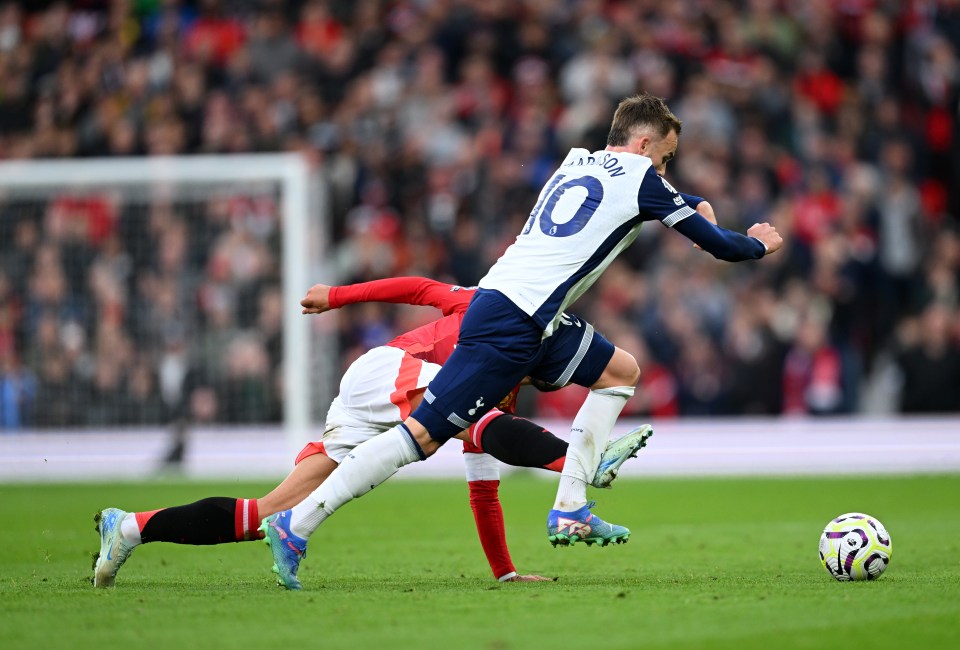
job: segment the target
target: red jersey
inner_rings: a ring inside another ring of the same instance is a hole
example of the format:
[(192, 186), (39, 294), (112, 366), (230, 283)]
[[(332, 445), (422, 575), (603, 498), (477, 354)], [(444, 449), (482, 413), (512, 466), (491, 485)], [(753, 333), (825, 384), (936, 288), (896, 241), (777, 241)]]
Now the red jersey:
[[(441, 365), (450, 357), (456, 345), (463, 316), (476, 290), (418, 277), (401, 277), (345, 286), (330, 288), (328, 299), (331, 308), (338, 308), (346, 304), (361, 302), (380, 302), (432, 306), (442, 310), (444, 317), (400, 335), (386, 344), (401, 349), (412, 356), (424, 361)], [(507, 548), (503, 524), (503, 515), (497, 492), (499, 480), (469, 480), (470, 499), (482, 545), (495, 577), (501, 578), (517, 574)], [(497, 406), (502, 412), (513, 413), (518, 389), (518, 385)], [(465, 442), (464, 452), (476, 453), (482, 451), (472, 443)], [(474, 431), (476, 424), (471, 427), (471, 435)]]
[[(442, 366), (452, 353), (458, 340), (461, 322), (476, 289), (458, 286), (420, 277), (400, 277), (344, 286), (331, 287), (328, 298), (331, 308), (338, 308), (344, 305), (361, 302), (379, 302), (431, 306), (441, 310), (444, 317), (395, 337), (385, 345), (402, 349), (413, 357)], [(513, 413), (518, 386), (497, 405), (502, 411)]]
[(418, 277), (401, 277), (339, 287), (331, 287), (329, 298), (331, 308), (337, 308), (347, 304), (362, 302), (383, 302), (437, 307), (443, 312), (444, 317), (400, 335), (385, 345), (402, 349), (415, 358), (441, 365), (450, 357), (457, 342), (462, 318), (476, 290)]

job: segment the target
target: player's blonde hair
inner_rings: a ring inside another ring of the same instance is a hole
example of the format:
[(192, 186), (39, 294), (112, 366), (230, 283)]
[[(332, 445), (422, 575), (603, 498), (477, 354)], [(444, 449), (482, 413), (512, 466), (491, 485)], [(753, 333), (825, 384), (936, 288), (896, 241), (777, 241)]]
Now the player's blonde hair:
[(626, 146), (638, 127), (648, 127), (656, 131), (662, 137), (666, 136), (672, 129), (679, 135), (683, 124), (670, 110), (663, 99), (646, 93), (641, 93), (622, 100), (615, 111), (608, 137), (607, 144), (611, 146)]

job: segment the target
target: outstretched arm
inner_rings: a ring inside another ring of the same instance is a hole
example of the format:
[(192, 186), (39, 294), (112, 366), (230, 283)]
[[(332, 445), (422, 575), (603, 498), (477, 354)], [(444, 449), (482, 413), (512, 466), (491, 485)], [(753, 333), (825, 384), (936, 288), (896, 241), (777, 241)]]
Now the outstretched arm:
[[(721, 260), (738, 261), (760, 258), (779, 249), (783, 240), (773, 227), (766, 223), (753, 225), (745, 235), (724, 229), (715, 225), (712, 208), (708, 205), (699, 211), (704, 202), (700, 197), (680, 194), (651, 167), (646, 173), (638, 193), (638, 207), (641, 215), (649, 215), (661, 221), (665, 226), (676, 229), (702, 248)], [(691, 203), (697, 203), (695, 210)]]
[(466, 307), (473, 292), (463, 288), (421, 277), (400, 277), (342, 286), (331, 286), (320, 283), (310, 288), (301, 303), (303, 314), (318, 314), (350, 304), (362, 302), (382, 302), (436, 307), (448, 315)]
[(673, 225), (674, 229), (690, 239), (696, 244), (719, 259), (733, 262), (760, 258), (779, 249), (782, 244), (782, 238), (773, 227), (766, 223), (753, 225), (744, 235), (719, 227), (697, 213), (684, 218)]

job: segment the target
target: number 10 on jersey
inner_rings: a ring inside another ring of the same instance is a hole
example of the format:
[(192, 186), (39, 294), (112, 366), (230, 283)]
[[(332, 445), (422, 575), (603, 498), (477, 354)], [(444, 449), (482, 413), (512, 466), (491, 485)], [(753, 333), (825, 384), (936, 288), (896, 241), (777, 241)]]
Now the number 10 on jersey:
[[(541, 200), (536, 204), (522, 233), (524, 235), (530, 233), (535, 222), (539, 221), (540, 230), (546, 235), (554, 237), (565, 237), (573, 235), (582, 230), (598, 209), (604, 195), (603, 185), (596, 177), (588, 176), (575, 178), (561, 183), (566, 176), (558, 173), (551, 181), (541, 196)], [(554, 220), (554, 209), (567, 190), (578, 187), (586, 189), (586, 194), (580, 204), (566, 205), (557, 218), (567, 216), (561, 213), (576, 210), (572, 217), (559, 223)]]

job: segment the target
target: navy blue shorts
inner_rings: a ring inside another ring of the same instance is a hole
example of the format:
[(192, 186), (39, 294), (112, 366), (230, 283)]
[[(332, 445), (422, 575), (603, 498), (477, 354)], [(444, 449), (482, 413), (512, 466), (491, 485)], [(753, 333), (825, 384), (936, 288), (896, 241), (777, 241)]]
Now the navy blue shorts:
[(596, 383), (614, 354), (614, 346), (590, 325), (574, 315), (566, 315), (550, 337), (542, 340), (542, 328), (498, 291), (477, 290), (463, 319), (457, 347), (427, 388), (423, 401), (411, 415), (427, 429), (433, 439), (442, 444), (475, 422), (500, 401), (527, 375), (554, 385), (576, 384), (588, 387)]

